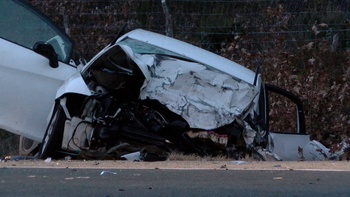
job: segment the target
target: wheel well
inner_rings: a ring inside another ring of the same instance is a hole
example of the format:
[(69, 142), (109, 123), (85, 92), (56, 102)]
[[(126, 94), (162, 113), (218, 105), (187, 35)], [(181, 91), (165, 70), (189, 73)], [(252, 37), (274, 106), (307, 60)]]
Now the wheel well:
[(66, 106), (68, 110), (70, 115), (73, 116), (77, 115), (80, 111), (82, 106), (82, 104), (87, 97), (86, 95), (76, 94), (73, 93), (69, 93), (64, 95), (60, 98), (65, 97), (67, 98), (67, 101)]

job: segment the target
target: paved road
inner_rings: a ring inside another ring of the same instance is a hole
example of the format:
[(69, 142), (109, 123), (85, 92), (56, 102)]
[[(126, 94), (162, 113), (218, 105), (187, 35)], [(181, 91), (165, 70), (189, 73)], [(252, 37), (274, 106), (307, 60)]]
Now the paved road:
[(32, 168), (0, 168), (0, 196), (94, 196), (103, 197), (126, 196), (200, 196), (350, 196), (350, 172), (328, 172), (306, 171), (288, 171), (268, 170), (258, 171), (250, 170), (246, 171), (242, 170), (167, 170), (155, 169), (137, 170), (133, 169), (111, 170), (105, 171), (102, 169), (54, 169), (46, 168), (42, 169)]

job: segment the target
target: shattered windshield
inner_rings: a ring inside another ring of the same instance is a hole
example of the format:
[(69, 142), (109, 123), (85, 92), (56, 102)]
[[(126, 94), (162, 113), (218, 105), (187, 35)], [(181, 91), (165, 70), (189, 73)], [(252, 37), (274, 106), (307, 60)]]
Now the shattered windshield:
[(133, 51), (134, 53), (143, 54), (153, 54), (164, 55), (173, 57), (177, 57), (183, 59), (188, 59), (182, 55), (167, 50), (147, 43), (145, 42), (141, 42), (141, 41), (130, 38), (127, 38), (119, 42), (120, 45), (126, 45), (130, 47)]

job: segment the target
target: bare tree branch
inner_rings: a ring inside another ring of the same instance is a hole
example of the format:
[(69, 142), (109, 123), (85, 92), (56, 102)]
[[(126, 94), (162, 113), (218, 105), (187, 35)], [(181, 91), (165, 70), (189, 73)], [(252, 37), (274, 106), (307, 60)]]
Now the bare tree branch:
[(171, 37), (175, 36), (173, 35), (173, 31), (172, 18), (170, 12), (166, 3), (166, 0), (161, 0), (162, 5), (164, 14), (165, 16), (166, 21), (165, 22), (165, 32), (167, 36)]

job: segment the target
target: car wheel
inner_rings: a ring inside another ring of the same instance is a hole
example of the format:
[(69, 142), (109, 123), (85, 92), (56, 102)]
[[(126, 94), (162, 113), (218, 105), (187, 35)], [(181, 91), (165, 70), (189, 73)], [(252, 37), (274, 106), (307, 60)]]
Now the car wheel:
[(64, 125), (66, 118), (66, 117), (61, 105), (57, 102), (55, 109), (45, 133), (41, 146), (39, 153), (39, 158), (41, 159), (45, 159), (49, 157), (58, 158), (60, 155), (58, 151), (62, 148), (61, 147), (63, 137)]
[(19, 136), (19, 155), (24, 156), (30, 156), (35, 155), (38, 151), (39, 143), (30, 139), (27, 138), (23, 136)]

